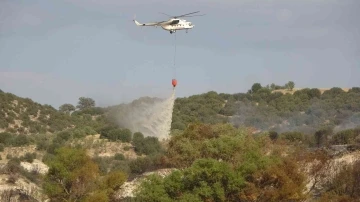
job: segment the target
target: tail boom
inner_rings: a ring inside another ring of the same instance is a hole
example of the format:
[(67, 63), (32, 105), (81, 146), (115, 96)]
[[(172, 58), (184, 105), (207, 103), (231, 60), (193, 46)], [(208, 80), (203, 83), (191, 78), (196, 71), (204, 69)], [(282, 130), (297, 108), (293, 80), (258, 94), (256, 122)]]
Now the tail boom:
[(160, 26), (162, 22), (158, 22), (146, 23), (141, 23), (137, 21), (135, 19), (133, 20), (136, 25), (139, 26)]

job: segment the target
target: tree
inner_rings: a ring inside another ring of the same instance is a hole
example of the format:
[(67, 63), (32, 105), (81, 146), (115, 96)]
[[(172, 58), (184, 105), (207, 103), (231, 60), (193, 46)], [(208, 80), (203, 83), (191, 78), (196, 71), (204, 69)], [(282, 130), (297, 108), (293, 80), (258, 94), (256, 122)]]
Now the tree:
[(325, 145), (326, 143), (327, 145), (327, 139), (331, 132), (330, 130), (326, 129), (321, 129), (317, 131), (316, 131), (314, 135), (315, 137), (315, 142), (318, 148), (320, 148), (320, 147)]
[(273, 82), (270, 86), (271, 91), (272, 90), (275, 90), (276, 88), (276, 86)]
[(48, 163), (49, 167), (49, 171), (45, 178), (44, 189), (45, 193), (49, 196), (51, 200), (58, 201), (74, 201), (83, 199), (97, 187), (94, 187), (96, 180), (99, 175), (99, 169), (97, 164), (91, 160), (91, 158), (87, 155), (85, 150), (81, 149), (65, 148), (66, 147), (56, 150), (56, 154), (54, 158)]
[(271, 164), (267, 165), (263, 169), (256, 171), (251, 177), (247, 177), (247, 185), (244, 189), (240, 195), (240, 200), (235, 200), (238, 201), (304, 201), (306, 198), (304, 191), (306, 185), (305, 181), (305, 177), (299, 170), (298, 164), (294, 160), (290, 158), (284, 158), (281, 163)]
[[(112, 171), (103, 177), (102, 180), (98, 193), (101, 193), (103, 189), (104, 190), (106, 191), (106, 195), (105, 195), (101, 198), (111, 198), (113, 195), (115, 191), (119, 190), (121, 186), (125, 183), (128, 177), (129, 176), (125, 173), (121, 171), (117, 170), (113, 171)], [(108, 197), (105, 196), (107, 195)]]
[(321, 96), (321, 91), (320, 90), (316, 88), (313, 88), (308, 91), (308, 95), (310, 99), (315, 98), (320, 98)]
[(59, 109), (60, 112), (69, 113), (75, 110), (75, 107), (71, 104), (64, 104), (60, 106)]
[(277, 140), (279, 135), (278, 134), (276, 131), (270, 131), (269, 134), (270, 139), (273, 141)]
[(77, 108), (81, 110), (85, 109), (89, 109), (90, 108), (95, 107), (95, 102), (92, 98), (80, 97), (79, 100), (77, 107)]
[(293, 81), (289, 81), (285, 86), (287, 86), (285, 87), (289, 89), (287, 90), (293, 90), (294, 86), (295, 88), (295, 83)]
[(255, 93), (262, 88), (261, 84), (259, 83), (255, 83), (253, 84), (251, 89), (252, 93)]
[[(352, 88), (347, 92), (349, 92), (360, 93), (360, 87), (354, 87)], [(1, 93), (1, 89), (0, 91)]]
[(346, 92), (341, 88), (337, 87), (334, 87), (330, 89), (325, 91), (324, 92), (322, 95), (323, 98), (333, 98), (337, 97), (342, 94)]
[(136, 199), (140, 201), (200, 201), (239, 201), (238, 196), (242, 188), (246, 186), (244, 178), (235, 172), (227, 162), (220, 162), (214, 159), (198, 159), (190, 167), (180, 171), (175, 171), (163, 179), (156, 175), (149, 176), (146, 181), (143, 181), (136, 195)]

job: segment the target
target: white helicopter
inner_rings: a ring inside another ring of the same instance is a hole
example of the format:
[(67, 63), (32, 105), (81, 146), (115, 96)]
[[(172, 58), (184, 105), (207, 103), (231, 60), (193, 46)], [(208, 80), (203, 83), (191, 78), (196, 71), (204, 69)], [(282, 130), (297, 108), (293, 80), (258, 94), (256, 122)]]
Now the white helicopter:
[(137, 26), (155, 26), (155, 27), (159, 26), (163, 28), (165, 30), (170, 32), (170, 34), (174, 33), (178, 30), (186, 30), (186, 33), (188, 33), (188, 30), (193, 28), (195, 25), (192, 24), (192, 22), (187, 22), (186, 20), (182, 19), (177, 19), (180, 17), (187, 17), (204, 16), (202, 15), (190, 15), (193, 14), (200, 12), (201, 11), (197, 11), (195, 12), (189, 13), (178, 16), (171, 16), (167, 14), (163, 13), (160, 13), (171, 17), (168, 21), (155, 22), (147, 23), (140, 23), (134, 19), (133, 21), (134, 21)]

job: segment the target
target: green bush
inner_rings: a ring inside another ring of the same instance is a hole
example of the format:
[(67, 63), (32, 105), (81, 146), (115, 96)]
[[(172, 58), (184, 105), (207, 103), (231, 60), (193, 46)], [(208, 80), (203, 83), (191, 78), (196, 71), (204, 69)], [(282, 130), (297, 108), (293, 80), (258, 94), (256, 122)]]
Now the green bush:
[(31, 153), (27, 152), (24, 156), (23, 159), (27, 162), (32, 163), (33, 161), (36, 157), (36, 153), (34, 152), (35, 153)]
[(140, 157), (134, 160), (130, 161), (129, 166), (132, 173), (137, 174), (141, 174), (149, 170), (150, 170), (153, 165), (153, 163), (150, 158), (146, 157)]
[(12, 145), (16, 147), (25, 146), (29, 144), (30, 142), (30, 140), (28, 136), (26, 135), (21, 134), (16, 136), (15, 136), (13, 140)]
[(134, 134), (134, 135), (132, 143), (133, 144), (135, 148), (135, 152), (139, 155), (146, 154), (144, 155), (149, 155), (158, 153), (158, 152), (162, 151), (162, 148), (158, 139), (159, 138), (153, 137), (146, 137), (144, 138), (143, 134), (139, 132), (135, 133)]
[(4, 133), (0, 133), (0, 143), (1, 143), (6, 146), (10, 146), (12, 144), (12, 140), (15, 135), (11, 134), (7, 132), (2, 132)]
[(270, 131), (269, 134), (269, 138), (274, 141), (278, 139), (278, 135), (279, 136), (277, 132), (273, 131)]
[(125, 156), (121, 153), (116, 153), (114, 157), (115, 160), (125, 160)]
[(0, 128), (7, 128), (8, 127), (8, 123), (6, 119), (0, 116)]
[(304, 139), (304, 134), (303, 134), (300, 132), (292, 131), (294, 132), (285, 132), (280, 134), (280, 137), (283, 139), (285, 139), (291, 142), (302, 142), (305, 138)]
[(358, 129), (349, 129), (341, 131), (340, 131), (334, 135), (332, 137), (331, 143), (334, 144), (352, 144), (356, 143), (356, 138), (360, 133), (360, 128), (356, 128)]
[(101, 138), (105, 138), (111, 141), (117, 141), (119, 140), (123, 142), (131, 142), (132, 134), (130, 130), (128, 129), (122, 129), (111, 126), (108, 126), (100, 130)]
[(0, 152), (3, 152), (5, 147), (3, 143), (0, 143)]
[(144, 181), (141, 185), (140, 191), (136, 196), (137, 199), (143, 201), (155, 201), (153, 200), (170, 201), (174, 200), (179, 201), (234, 201), (239, 198), (238, 194), (245, 186), (245, 181), (242, 176), (238, 175), (227, 163), (218, 161), (214, 159), (199, 159), (193, 163), (193, 165), (183, 171), (175, 171), (171, 174), (163, 179), (156, 175), (150, 176), (148, 181)]

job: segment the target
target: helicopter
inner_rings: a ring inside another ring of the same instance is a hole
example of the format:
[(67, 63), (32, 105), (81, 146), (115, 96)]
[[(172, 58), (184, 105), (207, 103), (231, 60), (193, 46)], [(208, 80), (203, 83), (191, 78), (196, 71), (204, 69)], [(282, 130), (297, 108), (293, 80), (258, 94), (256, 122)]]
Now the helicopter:
[(177, 16), (171, 16), (165, 13), (160, 13), (170, 17), (170, 19), (166, 21), (155, 22), (145, 23), (140, 23), (134, 19), (133, 20), (137, 26), (155, 26), (155, 27), (159, 26), (163, 28), (165, 30), (170, 32), (170, 34), (172, 34), (176, 32), (178, 30), (186, 30), (186, 33), (188, 33), (188, 30), (193, 28), (196, 26), (190, 22), (189, 22), (184, 19), (180, 19), (180, 18), (187, 17), (204, 16), (202, 15), (190, 15), (193, 14), (200, 12), (201, 11), (195, 11), (197, 12), (193, 12)]

